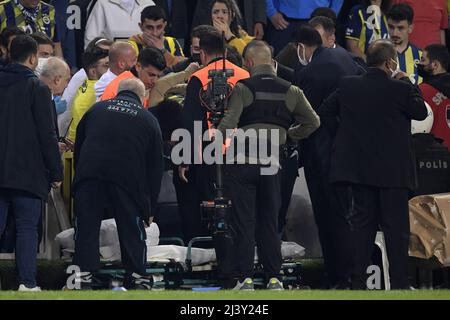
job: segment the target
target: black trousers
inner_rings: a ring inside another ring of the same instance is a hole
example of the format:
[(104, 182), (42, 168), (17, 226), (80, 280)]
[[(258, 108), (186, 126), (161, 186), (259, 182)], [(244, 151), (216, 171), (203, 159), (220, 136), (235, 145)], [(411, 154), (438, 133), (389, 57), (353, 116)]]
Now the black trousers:
[(280, 207), (280, 196), (279, 173), (275, 175), (261, 175), (261, 165), (242, 164), (244, 165), (231, 165), (225, 166), (224, 184), (226, 190), (232, 201), (232, 206), (230, 222), (234, 235), (232, 247), (232, 268), (236, 278), (242, 279), (253, 276), (254, 266), (255, 240), (258, 250), (258, 257), (263, 266), (265, 274), (269, 278), (279, 276), (282, 261), (281, 250), (281, 243), (277, 233), (278, 214)]
[(323, 129), (319, 128), (301, 144), (302, 161), (304, 165), (305, 176), (312, 205), (315, 221), (318, 229), (318, 233), (325, 265), (326, 281), (325, 286), (328, 287), (336, 285), (338, 280), (337, 270), (339, 261), (337, 244), (336, 240), (338, 239), (337, 231), (338, 229), (337, 225), (342, 222), (338, 218), (336, 195), (328, 182), (329, 163), (331, 146), (331, 140), (327, 132)]
[(340, 240), (343, 245), (341, 253), (343, 258), (352, 262), (351, 270), (347, 273), (351, 275), (353, 289), (366, 289), (367, 269), (372, 263), (372, 258), (374, 250), (374, 243), (377, 231), (381, 229), (384, 233), (389, 264), (389, 272), (392, 289), (409, 289), (408, 274), (408, 251), (410, 231), (408, 205), (408, 189), (398, 188), (383, 188), (345, 183), (339, 183), (334, 186), (338, 196), (342, 213), (347, 222), (347, 227), (340, 230)]
[(105, 215), (114, 217), (117, 225), (120, 244), (122, 263), (127, 273), (131, 273), (135, 272), (141, 275), (145, 275), (145, 268), (147, 256), (146, 238), (146, 234), (143, 220), (140, 216), (138, 207), (134, 200), (120, 187), (114, 184), (107, 182), (94, 180), (90, 180), (82, 183), (77, 189), (74, 197), (75, 223), (75, 252), (73, 263), (79, 266), (82, 271), (96, 272), (100, 267), (99, 244), (99, 234), (101, 222)]
[(280, 165), (281, 163), (280, 178), (281, 206), (279, 211), (278, 226), (278, 232), (281, 234), (286, 223), (286, 218), (293, 191), (297, 177), (299, 176), (298, 171), (298, 152), (295, 147), (294, 149), (282, 149), (281, 158)]

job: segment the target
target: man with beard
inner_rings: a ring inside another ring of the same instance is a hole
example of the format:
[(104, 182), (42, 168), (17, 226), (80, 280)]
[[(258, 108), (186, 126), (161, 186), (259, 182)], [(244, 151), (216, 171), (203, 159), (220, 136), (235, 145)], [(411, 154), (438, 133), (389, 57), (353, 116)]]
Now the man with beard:
[(414, 27), (413, 23), (414, 13), (413, 9), (407, 4), (397, 4), (390, 9), (387, 16), (389, 36), (395, 47), (398, 55), (399, 68), (409, 76), (410, 80), (413, 84), (420, 84), (422, 81), (417, 72), (417, 66), (422, 55), (422, 51), (414, 45), (409, 42), (409, 37), (412, 32)]
[(418, 66), (419, 75), (424, 78), (424, 82), (419, 86), (422, 92), (425, 100), (432, 108), (434, 115), (434, 123), (431, 132), (435, 136), (444, 140), (444, 144), (448, 147), (450, 146), (450, 122), (449, 118), (450, 100), (450, 75), (447, 71), (449, 64), (449, 53), (447, 49), (444, 45), (435, 44), (425, 47), (423, 55), (420, 63)]

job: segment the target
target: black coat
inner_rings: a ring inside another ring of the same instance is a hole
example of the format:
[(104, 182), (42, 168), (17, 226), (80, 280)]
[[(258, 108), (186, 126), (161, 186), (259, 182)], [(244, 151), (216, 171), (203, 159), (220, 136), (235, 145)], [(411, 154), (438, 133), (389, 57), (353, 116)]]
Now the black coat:
[(312, 60), (306, 67), (296, 68), (294, 78), (294, 84), (304, 91), (304, 93), (314, 110), (318, 109), (322, 103), (336, 88), (340, 79), (344, 76), (357, 75), (362, 73), (360, 66), (353, 60), (351, 55), (344, 49), (340, 47), (330, 49), (330, 48), (319, 47), (314, 53)]
[(145, 220), (154, 215), (158, 198), (164, 166), (161, 132), (156, 118), (149, 112), (143, 108), (138, 98), (134, 93), (126, 91), (121, 93), (114, 99), (96, 103), (83, 117), (77, 128), (74, 156), (75, 171), (74, 184), (74, 193), (83, 180), (98, 180), (111, 182), (123, 188), (136, 202), (141, 210), (140, 216)]
[(329, 182), (346, 182), (386, 188), (404, 188), (415, 189), (416, 183), (415, 168), (413, 158), (411, 131), (411, 119), (422, 120), (427, 117), (427, 110), (419, 90), (408, 81), (401, 81), (390, 78), (384, 71), (371, 67), (367, 75), (343, 78), (337, 89), (324, 103), (320, 108), (319, 113), (322, 124), (335, 139), (332, 148), (330, 174)]
[(53, 118), (53, 107), (50, 90), (36, 77), (31, 69), (18, 64), (11, 64), (0, 71), (0, 188), (9, 188), (23, 190), (35, 195), (43, 200), (47, 200), (51, 182), (62, 181), (63, 177), (62, 165)]
[(166, 30), (166, 35), (173, 37), (177, 39), (183, 39), (188, 37), (188, 25), (187, 4), (187, 0), (172, 0), (172, 10), (169, 15), (168, 0), (154, 0), (155, 4), (160, 7), (163, 8), (167, 16), (168, 24)]

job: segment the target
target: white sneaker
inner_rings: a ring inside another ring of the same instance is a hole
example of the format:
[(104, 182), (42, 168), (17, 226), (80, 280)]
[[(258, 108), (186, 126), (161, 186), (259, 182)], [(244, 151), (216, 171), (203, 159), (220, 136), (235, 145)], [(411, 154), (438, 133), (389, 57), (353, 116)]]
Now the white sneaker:
[(29, 288), (24, 285), (25, 284), (20, 284), (19, 289), (18, 287), (18, 291), (25, 292), (41, 292), (41, 288), (37, 286), (33, 287), (34, 288)]

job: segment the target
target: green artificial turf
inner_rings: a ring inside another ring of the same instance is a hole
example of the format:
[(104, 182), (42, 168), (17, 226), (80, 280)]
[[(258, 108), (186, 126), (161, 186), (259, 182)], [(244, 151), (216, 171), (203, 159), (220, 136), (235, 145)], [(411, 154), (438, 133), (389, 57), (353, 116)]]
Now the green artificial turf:
[(45, 291), (38, 293), (24, 293), (12, 291), (0, 291), (0, 300), (14, 299), (62, 300), (165, 300), (450, 300), (450, 290), (426, 290), (404, 291), (333, 291), (311, 290), (296, 290), (279, 292), (262, 290), (251, 292), (219, 291), (213, 292), (171, 291), (130, 291), (126, 292), (108, 291)]

